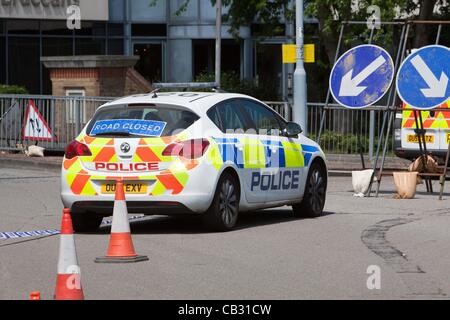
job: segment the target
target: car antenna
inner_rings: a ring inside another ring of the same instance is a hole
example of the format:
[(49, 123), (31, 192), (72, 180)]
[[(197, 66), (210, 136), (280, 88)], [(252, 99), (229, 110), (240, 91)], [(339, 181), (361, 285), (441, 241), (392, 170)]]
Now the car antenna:
[(154, 95), (151, 96), (153, 97), (151, 98), (156, 98), (158, 97), (157, 93), (159, 92), (160, 88), (157, 88), (155, 89), (149, 93)]

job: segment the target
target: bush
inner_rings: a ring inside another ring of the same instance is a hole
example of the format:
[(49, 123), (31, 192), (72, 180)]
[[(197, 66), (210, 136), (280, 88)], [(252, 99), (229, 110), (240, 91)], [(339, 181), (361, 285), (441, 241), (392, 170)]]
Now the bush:
[(8, 86), (10, 85), (0, 85), (0, 94), (27, 94), (28, 92), (26, 88), (24, 87), (14, 85)]

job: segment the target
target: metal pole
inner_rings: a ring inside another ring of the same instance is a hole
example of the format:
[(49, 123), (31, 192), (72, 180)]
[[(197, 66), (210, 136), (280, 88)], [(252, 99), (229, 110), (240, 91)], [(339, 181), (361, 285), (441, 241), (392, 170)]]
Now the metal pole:
[[(374, 144), (375, 130), (375, 112), (376, 111), (372, 110), (368, 113), (370, 114), (369, 125), (369, 158), (371, 162), (373, 159)], [(369, 43), (370, 44), (372, 44), (375, 27), (373, 24), (370, 32)]]
[(221, 39), (222, 17), (222, 2), (221, 0), (217, 0), (216, 3), (216, 42), (215, 55), (216, 53), (215, 62), (215, 81), (217, 85), (218, 88), (220, 88), (221, 82)]
[[(316, 141), (319, 145), (321, 141), (321, 136), (324, 128), (326, 117), (326, 111), (328, 107), (331, 94), (331, 90), (329, 86), (328, 87), (327, 93), (326, 97), (325, 104), (322, 108), (320, 124), (318, 136), (316, 140)], [(333, 65), (335, 64), (339, 56), (340, 48), (343, 36), (344, 28), (345, 24), (341, 22), (339, 37), (335, 55)]]
[(303, 0), (296, 0), (296, 34), (297, 58), (296, 69), (294, 73), (294, 94), (293, 117), (293, 121), (301, 125), (305, 136), (308, 132), (307, 123), (308, 116), (307, 115), (307, 101), (306, 78), (306, 73), (304, 67), (304, 38), (303, 17), (304, 13), (303, 6)]
[[(389, 117), (387, 131), (385, 137), (384, 145), (379, 172), (377, 183), (376, 193), (375, 197), (378, 197), (381, 184), (381, 180), (384, 167), (387, 149), (391, 129), (396, 111), (396, 107), (393, 111), (389, 106), (388, 111)], [(404, 59), (406, 51), (408, 37), (411, 24), (407, 23), (404, 37), (403, 42), (401, 45), (401, 55), (397, 56), (399, 63), (396, 67), (396, 72), (400, 65)], [(395, 94), (394, 94), (391, 107), (395, 106)], [(378, 159), (374, 162), (374, 170), (376, 170), (376, 166)], [(371, 185), (369, 188), (369, 195), (371, 190)], [(396, 90), (396, 85), (394, 84), (395, 88)], [(400, 53), (400, 47), (399, 50)], [(381, 144), (381, 138), (380, 141)], [(393, 91), (394, 92), (397, 90)]]

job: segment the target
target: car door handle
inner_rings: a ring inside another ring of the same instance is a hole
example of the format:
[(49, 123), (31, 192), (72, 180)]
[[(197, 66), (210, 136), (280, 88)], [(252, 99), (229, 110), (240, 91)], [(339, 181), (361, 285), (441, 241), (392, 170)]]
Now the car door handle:
[(236, 146), (238, 150), (242, 151), (244, 147), (244, 144), (240, 143), (236, 143), (236, 145), (234, 146)]
[(278, 149), (277, 147), (270, 147), (271, 152), (273, 153), (277, 153)]

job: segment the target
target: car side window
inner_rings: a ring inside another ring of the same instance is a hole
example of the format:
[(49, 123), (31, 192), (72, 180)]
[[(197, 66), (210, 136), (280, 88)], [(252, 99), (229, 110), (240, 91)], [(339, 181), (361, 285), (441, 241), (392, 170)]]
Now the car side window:
[(216, 125), (224, 133), (232, 131), (241, 130), (245, 130), (245, 119), (239, 111), (239, 106), (235, 100), (229, 100), (221, 103), (217, 105), (211, 109), (207, 112), (208, 116)]
[(266, 107), (265, 106), (251, 100), (244, 99), (240, 99), (240, 103), (242, 107), (245, 111), (253, 123), (252, 127), (260, 134), (265, 134), (272, 135), (270, 134), (281, 135), (282, 133), (282, 126), (279, 121), (276, 114)]

